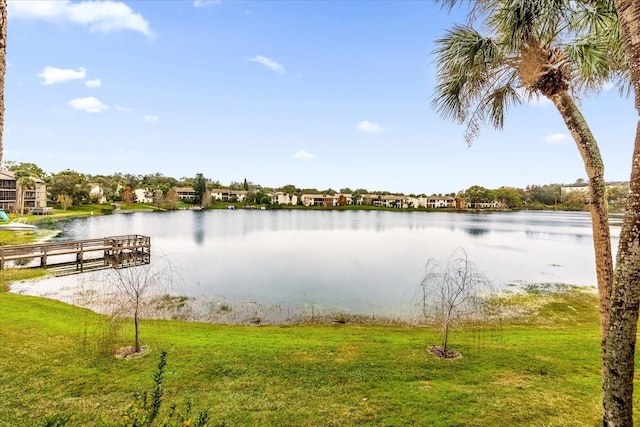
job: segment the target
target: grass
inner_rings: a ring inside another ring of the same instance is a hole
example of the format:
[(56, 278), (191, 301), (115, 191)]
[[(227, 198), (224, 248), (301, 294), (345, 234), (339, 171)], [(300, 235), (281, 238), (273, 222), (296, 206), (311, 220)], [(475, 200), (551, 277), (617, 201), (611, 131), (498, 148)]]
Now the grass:
[[(132, 400), (132, 393), (152, 389), (152, 374), (161, 350), (169, 352), (164, 385), (166, 401), (180, 405), (189, 398), (197, 409), (210, 409), (211, 425), (336, 426), (364, 425), (377, 426), (427, 425), (432, 426), (593, 426), (600, 425), (600, 381), (597, 301), (592, 294), (568, 291), (561, 296), (550, 293), (528, 295), (527, 307), (537, 310), (538, 320), (525, 319), (493, 328), (473, 327), (453, 332), (452, 346), (464, 354), (458, 360), (438, 360), (425, 351), (427, 346), (438, 342), (435, 330), (416, 327), (337, 325), (329, 326), (263, 327), (223, 326), (175, 321), (145, 321), (142, 326), (142, 341), (152, 350), (149, 356), (133, 360), (116, 360), (112, 355), (116, 347), (133, 343), (130, 323), (112, 325), (109, 319), (86, 310), (50, 300), (1, 292), (0, 302), (0, 426), (41, 425), (46, 417), (56, 414), (70, 416), (69, 425), (96, 425), (96, 415), (113, 420)], [(518, 305), (517, 297), (510, 303)]]
[(13, 245), (20, 245), (33, 243), (36, 239), (35, 233), (27, 232), (17, 232), (4, 230), (0, 230), (0, 246)]
[[(7, 292), (9, 289), (9, 283), (35, 279), (46, 275), (46, 271), (41, 269), (10, 269), (6, 270), (0, 270), (0, 293)], [(2, 313), (1, 306), (0, 308), (0, 314)]]

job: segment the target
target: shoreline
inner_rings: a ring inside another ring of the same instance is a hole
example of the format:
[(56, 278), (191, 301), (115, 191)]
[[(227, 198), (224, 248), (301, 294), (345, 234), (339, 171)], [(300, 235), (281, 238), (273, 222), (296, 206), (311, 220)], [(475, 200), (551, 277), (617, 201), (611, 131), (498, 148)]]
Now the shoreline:
[[(368, 325), (416, 325), (416, 318), (414, 314), (407, 316), (391, 316), (376, 314), (353, 313), (306, 303), (294, 304), (271, 304), (252, 301), (231, 301), (222, 296), (206, 296), (192, 297), (168, 293), (159, 293), (145, 297), (140, 311), (142, 319), (176, 320), (217, 324), (256, 326), (260, 325), (285, 326), (308, 324), (342, 324), (346, 323)], [(133, 317), (130, 301), (126, 301), (126, 296), (116, 294), (112, 289), (107, 289), (102, 283), (87, 281), (78, 286), (56, 285), (45, 288), (37, 284), (53, 276), (43, 276), (38, 278), (8, 283), (10, 293), (54, 300), (78, 307), (88, 309), (96, 313), (113, 317)]]
[[(140, 317), (145, 320), (174, 320), (226, 325), (265, 326), (291, 326), (311, 324), (352, 324), (366, 326), (422, 326), (429, 324), (414, 304), (410, 304), (410, 308), (404, 316), (394, 316), (378, 314), (352, 313), (307, 303), (293, 304), (270, 304), (253, 301), (230, 301), (222, 296), (205, 296), (195, 297), (166, 293), (147, 295), (141, 303)], [(78, 307), (87, 309), (99, 314), (115, 318), (130, 318), (134, 316), (130, 301), (123, 294), (107, 288), (104, 282), (93, 281), (83, 281), (77, 286), (62, 285), (45, 288), (37, 285), (51, 276), (43, 276), (37, 278), (10, 282), (8, 292), (20, 295), (25, 295), (54, 300)], [(532, 313), (512, 312), (506, 303), (503, 307), (500, 301), (505, 302), (511, 297), (521, 295), (554, 295), (576, 290), (597, 295), (597, 289), (593, 286), (582, 286), (558, 283), (532, 283), (522, 282), (509, 284), (503, 290), (492, 293), (488, 300), (498, 301), (498, 305), (491, 303), (492, 309), (498, 308), (497, 318), (502, 320), (522, 316), (530, 316)]]

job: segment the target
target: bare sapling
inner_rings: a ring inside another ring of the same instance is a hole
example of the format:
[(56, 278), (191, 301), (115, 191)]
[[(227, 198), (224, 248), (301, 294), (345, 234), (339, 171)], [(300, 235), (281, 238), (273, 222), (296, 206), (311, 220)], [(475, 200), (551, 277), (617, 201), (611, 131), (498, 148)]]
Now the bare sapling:
[(156, 297), (167, 293), (177, 285), (182, 279), (180, 271), (173, 266), (165, 256), (147, 265), (131, 267), (115, 267), (106, 274), (106, 283), (114, 292), (111, 297), (120, 309), (114, 313), (118, 315), (133, 316), (135, 335), (133, 352), (138, 355), (142, 349), (140, 338), (140, 324), (148, 308)]
[(451, 330), (456, 324), (472, 320), (484, 315), (484, 303), (493, 291), (492, 282), (484, 274), (480, 273), (475, 265), (468, 260), (465, 250), (460, 248), (455, 250), (445, 264), (433, 259), (429, 259), (425, 267), (425, 272), (420, 284), (420, 298), (419, 302), (423, 319), (428, 322), (439, 326), (441, 331), (441, 346), (430, 347), (430, 352), (439, 357), (446, 358), (453, 358), (461, 355), (449, 348), (449, 341)]

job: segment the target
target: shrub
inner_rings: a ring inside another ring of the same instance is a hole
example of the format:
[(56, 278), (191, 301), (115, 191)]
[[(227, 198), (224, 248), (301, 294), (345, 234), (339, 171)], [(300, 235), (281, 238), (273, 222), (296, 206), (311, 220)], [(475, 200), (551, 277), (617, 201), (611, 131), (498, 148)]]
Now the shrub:
[[(210, 421), (208, 411), (204, 410), (194, 413), (191, 401), (186, 401), (184, 410), (179, 410), (176, 404), (171, 404), (167, 410), (163, 410), (164, 396), (163, 386), (167, 352), (163, 351), (160, 355), (160, 359), (154, 377), (154, 385), (150, 395), (146, 392), (142, 393), (134, 393), (134, 402), (124, 408), (117, 421), (102, 419), (99, 425), (103, 427), (183, 427), (206, 427)], [(64, 427), (68, 425), (69, 417), (64, 415), (56, 414), (46, 419), (42, 425), (44, 427)]]

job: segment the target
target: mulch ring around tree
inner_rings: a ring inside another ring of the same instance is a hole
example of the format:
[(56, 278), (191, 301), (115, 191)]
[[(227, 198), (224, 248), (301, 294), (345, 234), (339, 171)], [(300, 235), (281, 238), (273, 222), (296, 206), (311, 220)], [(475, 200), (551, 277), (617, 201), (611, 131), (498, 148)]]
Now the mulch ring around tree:
[(135, 346), (125, 346), (127, 347), (122, 347), (117, 350), (115, 354), (115, 358), (120, 359), (134, 359), (139, 358), (145, 356), (150, 353), (150, 349), (146, 346), (141, 346), (139, 352), (135, 352)]
[(431, 346), (426, 350), (436, 357), (444, 359), (454, 359), (461, 358), (462, 354), (459, 352), (448, 348), (444, 348), (436, 346)]

